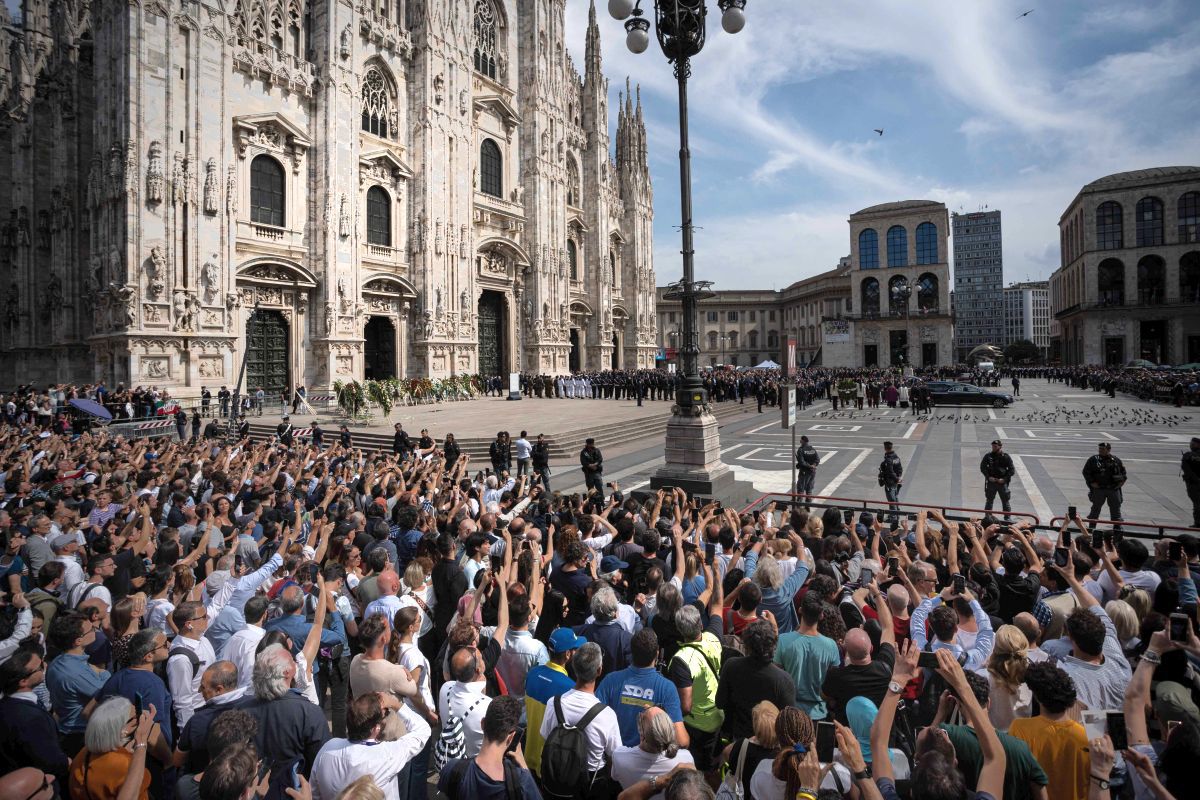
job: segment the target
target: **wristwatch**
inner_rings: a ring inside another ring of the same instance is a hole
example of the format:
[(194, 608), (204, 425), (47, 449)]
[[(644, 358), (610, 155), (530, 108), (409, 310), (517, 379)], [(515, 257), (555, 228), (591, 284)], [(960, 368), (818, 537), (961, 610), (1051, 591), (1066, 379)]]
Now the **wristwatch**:
[(891, 681), (888, 686), (889, 691), (893, 693), (898, 694), (902, 693), (904, 687), (899, 683), (895, 681)]
[(870, 780), (872, 777), (872, 769), (870, 764), (865, 764), (863, 771), (853, 772), (853, 777), (854, 781)]
[(1110, 789), (1110, 783), (1108, 779), (1093, 774), (1089, 774), (1090, 779), (1096, 782), (1100, 790), (1103, 791)]

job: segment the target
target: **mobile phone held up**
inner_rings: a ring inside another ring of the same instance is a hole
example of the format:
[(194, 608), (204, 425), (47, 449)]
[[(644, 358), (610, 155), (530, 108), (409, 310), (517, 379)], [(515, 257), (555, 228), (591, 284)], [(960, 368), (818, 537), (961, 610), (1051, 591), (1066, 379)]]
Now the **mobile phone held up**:
[(936, 669), (940, 666), (935, 652), (923, 651), (918, 654), (918, 666), (925, 669)]
[(822, 721), (817, 723), (817, 751), (818, 761), (825, 764), (833, 762), (834, 751), (836, 744), (836, 728), (832, 722), (826, 722)]
[(961, 574), (955, 574), (953, 577), (953, 592), (957, 595), (961, 595), (965, 593), (966, 589), (966, 585), (965, 576)]
[(1171, 642), (1183, 643), (1188, 640), (1189, 624), (1189, 619), (1187, 615), (1179, 612), (1175, 612), (1170, 615), (1169, 622), (1169, 633)]
[(711, 567), (714, 564), (716, 552), (716, 543), (708, 542), (704, 544), (705, 564)]
[(1106, 722), (1107, 732), (1112, 742), (1114, 752), (1120, 752), (1128, 748), (1128, 744), (1124, 713), (1118, 712), (1108, 712), (1106, 715)]
[(1177, 562), (1182, 559), (1183, 555), (1182, 543), (1177, 540), (1170, 540), (1168, 543), (1168, 557), (1170, 561)]
[(1070, 550), (1066, 547), (1056, 547), (1054, 553), (1053, 559), (1055, 566), (1062, 568), (1066, 568), (1070, 562)]

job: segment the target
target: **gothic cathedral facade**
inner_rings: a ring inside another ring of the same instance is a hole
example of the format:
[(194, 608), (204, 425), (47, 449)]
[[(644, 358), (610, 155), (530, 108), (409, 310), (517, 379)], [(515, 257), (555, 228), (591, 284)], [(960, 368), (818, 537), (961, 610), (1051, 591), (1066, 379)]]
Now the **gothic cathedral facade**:
[(590, 14), (582, 78), (564, 44), (564, 0), (77, 0), (25, 0), (19, 23), (0, 10), (0, 78), (0, 286), (6, 290), (0, 322), (0, 384), (103, 381), (171, 388), (179, 396), (236, 380), (245, 356), (247, 387), (276, 391), (301, 383), (319, 390), (336, 380), (654, 367), (656, 322), (652, 245), (652, 198), (641, 104), (623, 92), (613, 148), (595, 10)]

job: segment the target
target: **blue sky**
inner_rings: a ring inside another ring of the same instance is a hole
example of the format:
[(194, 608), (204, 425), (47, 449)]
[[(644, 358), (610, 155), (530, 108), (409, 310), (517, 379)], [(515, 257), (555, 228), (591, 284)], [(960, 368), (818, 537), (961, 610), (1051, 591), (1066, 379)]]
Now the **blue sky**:
[[(709, 43), (694, 61), (690, 100), (698, 277), (716, 280), (716, 288), (778, 288), (830, 268), (849, 251), (848, 215), (868, 205), (900, 199), (935, 199), (953, 210), (1002, 209), (1005, 281), (1046, 278), (1058, 263), (1057, 219), (1082, 185), (1105, 174), (1154, 166), (1200, 164), (1200, 19), (1195, 0), (1116, 2), (969, 0), (748, 0), (746, 28), (734, 37), (721, 32), (716, 0), (709, 0)], [(655, 43), (639, 57), (626, 51), (622, 25), (607, 15), (605, 0), (597, 4), (613, 110), (626, 75), (642, 86), (655, 191), (655, 268), (661, 285), (680, 273), (676, 89), (671, 70)], [(568, 0), (568, 47), (581, 65), (588, 1)]]

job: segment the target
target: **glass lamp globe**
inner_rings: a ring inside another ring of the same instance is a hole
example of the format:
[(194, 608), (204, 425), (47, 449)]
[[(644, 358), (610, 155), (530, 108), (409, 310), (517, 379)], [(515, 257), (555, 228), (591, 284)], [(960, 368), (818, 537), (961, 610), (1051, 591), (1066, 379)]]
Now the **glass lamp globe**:
[[(724, 12), (722, 16), (722, 27), (727, 33), (734, 34), (738, 33), (744, 28), (745, 22), (745, 16), (743, 10), (735, 6), (730, 6)], [(618, 0), (613, 0), (613, 2), (618, 2)]]
[(629, 50), (635, 54), (641, 54), (647, 50), (649, 43), (649, 37), (647, 31), (639, 28), (633, 28), (628, 33), (626, 43)]
[(608, 12), (614, 19), (623, 20), (631, 15), (634, 5), (634, 0), (609, 0), (608, 5)]

